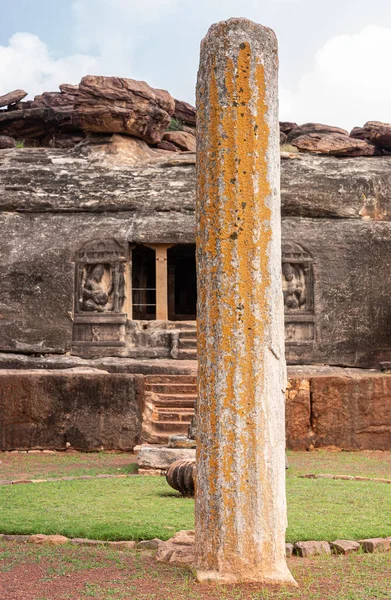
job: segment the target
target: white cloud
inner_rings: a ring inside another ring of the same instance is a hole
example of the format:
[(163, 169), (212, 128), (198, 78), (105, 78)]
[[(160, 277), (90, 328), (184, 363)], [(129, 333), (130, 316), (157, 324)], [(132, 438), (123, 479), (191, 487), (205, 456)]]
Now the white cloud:
[(83, 75), (89, 72), (96, 72), (98, 65), (95, 57), (87, 55), (76, 54), (56, 59), (51, 57), (48, 47), (36, 35), (29, 33), (16, 33), (10, 38), (8, 46), (0, 46), (0, 95), (18, 88), (25, 89), (31, 97), (44, 91), (55, 91), (60, 83), (78, 83)]
[(368, 24), (361, 32), (351, 35), (344, 34), (333, 37), (316, 53), (314, 68), (302, 76), (296, 88), (288, 90), (282, 87), (280, 93), (281, 102), (280, 111), (281, 119), (296, 121), (300, 123), (312, 121), (341, 126), (349, 129), (356, 125), (361, 126), (368, 120), (391, 121), (391, 79), (388, 74), (391, 48), (391, 29)]

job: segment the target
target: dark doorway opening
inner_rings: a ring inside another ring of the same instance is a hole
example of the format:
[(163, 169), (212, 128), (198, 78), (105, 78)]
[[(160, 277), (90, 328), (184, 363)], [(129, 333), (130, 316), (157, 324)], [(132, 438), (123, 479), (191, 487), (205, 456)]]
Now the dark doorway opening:
[(133, 320), (152, 320), (156, 319), (156, 267), (155, 250), (142, 245), (136, 245), (132, 250), (132, 296)]
[(197, 289), (196, 282), (196, 270), (195, 245), (191, 244), (183, 244), (169, 248), (167, 253), (168, 265), (168, 312), (169, 320), (196, 320), (196, 315)]

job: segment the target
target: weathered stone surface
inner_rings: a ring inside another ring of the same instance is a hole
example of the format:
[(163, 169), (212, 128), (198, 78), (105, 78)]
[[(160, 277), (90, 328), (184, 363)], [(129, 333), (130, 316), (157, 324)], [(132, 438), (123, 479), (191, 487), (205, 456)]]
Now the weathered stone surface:
[(280, 133), (281, 132), (282, 132), (286, 134), (286, 135), (290, 133), (293, 129), (298, 127), (298, 124), (294, 122), (279, 122)]
[(294, 553), (302, 557), (307, 557), (324, 554), (331, 554), (330, 544), (326, 541), (305, 541), (303, 542), (298, 542), (294, 544)]
[(138, 462), (139, 468), (146, 469), (146, 468), (153, 469), (167, 469), (170, 464), (180, 459), (195, 459), (196, 451), (195, 449), (183, 448), (177, 449), (164, 446), (142, 444), (138, 457)]
[(391, 376), (379, 373), (367, 373), (360, 370), (347, 369), (344, 377), (314, 377), (311, 381), (312, 414), (311, 419), (313, 429), (315, 445), (319, 447), (326, 446), (333, 446), (349, 449), (391, 450), (391, 404), (389, 400), (391, 393)]
[(25, 535), (3, 534), (0, 538), (4, 541), (8, 541), (22, 543), (26, 543), (30, 540), (30, 535)]
[(196, 108), (188, 103), (183, 101), (177, 100), (175, 98), (175, 106), (174, 117), (178, 118), (184, 123), (195, 126), (196, 124)]
[(350, 134), (345, 130), (340, 128), (322, 124), (314, 123), (306, 123), (306, 124), (294, 126), (293, 128), (289, 128), (287, 143), (291, 143), (295, 139), (301, 136), (312, 134), (319, 134), (323, 135), (334, 134), (340, 134), (348, 136)]
[(49, 545), (56, 546), (66, 544), (71, 540), (65, 536), (59, 535), (53, 535), (35, 534), (30, 536), (28, 541), (33, 544), (40, 545)]
[(78, 450), (118, 449), (131, 450), (139, 440), (141, 429), (141, 412), (140, 407), (142, 400), (139, 377), (134, 375), (65, 371), (51, 371), (49, 372), (0, 370), (0, 450), (31, 448), (49, 448), (64, 449), (69, 445)]
[(24, 106), (21, 110), (7, 111), (0, 111), (0, 134), (11, 136), (24, 141), (26, 146), (31, 145), (39, 145), (48, 146), (58, 136), (63, 132), (74, 131), (75, 127), (71, 124), (72, 107), (67, 106), (56, 108), (49, 108), (42, 104), (36, 107), (32, 101), (26, 108)]
[(303, 152), (312, 152), (337, 156), (346, 156), (350, 157), (365, 156), (373, 156), (376, 152), (376, 147), (363, 140), (354, 139), (346, 135), (337, 133), (327, 134), (311, 133), (299, 136), (294, 138), (290, 143)]
[[(278, 584), (295, 583), (286, 565), (285, 536), (286, 527), (284, 399), (285, 377), (283, 314), (281, 291), (281, 261), (277, 84), (277, 41), (273, 31), (244, 19), (235, 18), (212, 25), (202, 43), (197, 85), (197, 176), (196, 230), (198, 295), (197, 324), (199, 366), (197, 409), (197, 455), (195, 517), (197, 579), (203, 581), (211, 579), (228, 582), (256, 581)], [(247, 477), (250, 464), (254, 477)]]
[(341, 554), (345, 555), (353, 553), (358, 551), (360, 547), (360, 543), (356, 541), (346, 540), (336, 540), (330, 544), (332, 551), (337, 554)]
[(163, 137), (163, 141), (167, 141), (172, 143), (177, 146), (183, 151), (196, 152), (196, 140), (195, 136), (189, 133), (182, 131), (173, 131), (165, 133)]
[(153, 144), (160, 141), (169, 123), (175, 109), (175, 102), (168, 92), (151, 88), (147, 83), (123, 78), (95, 76), (90, 75), (82, 78), (79, 86), (73, 119), (73, 123), (79, 128), (85, 131), (95, 132), (123, 133), (140, 138), (149, 143)]
[(9, 136), (6, 136), (0, 135), (0, 149), (13, 148), (15, 148), (15, 139)]
[(136, 547), (136, 542), (134, 541), (110, 541), (106, 543), (110, 548), (119, 549), (117, 550), (131, 549), (135, 549)]
[(159, 149), (168, 151), (173, 152), (181, 152), (180, 148), (176, 145), (166, 140), (162, 140), (155, 146)]
[(390, 550), (391, 545), (389, 540), (385, 538), (371, 538), (369, 539), (360, 540), (360, 545), (364, 552), (368, 553), (381, 552), (385, 552)]
[(1, 96), (0, 97), (0, 108), (6, 106), (17, 103), (18, 102), (24, 98), (28, 94), (24, 90), (18, 89)]
[(150, 540), (143, 540), (137, 543), (137, 549), (140, 550), (156, 550), (164, 543), (161, 539), (157, 538), (154, 538)]
[(158, 551), (156, 555), (156, 560), (159, 562), (166, 562), (175, 565), (193, 565), (195, 560), (194, 537), (194, 531), (183, 530), (176, 533), (174, 537), (167, 541), (160, 544)]
[(352, 130), (350, 134), (351, 138), (356, 138), (367, 141), (382, 149), (389, 151), (391, 151), (391, 123), (383, 123), (375, 121), (369, 121), (361, 128), (357, 127)]
[(288, 558), (292, 556), (294, 547), (293, 544), (287, 543), (285, 545), (286, 553), (286, 557)]
[(285, 144), (287, 139), (287, 135), (284, 132), (280, 131), (280, 145)]
[(100, 540), (92, 540), (85, 538), (73, 538), (69, 541), (73, 544), (81, 546), (100, 546), (105, 545), (105, 542)]
[(286, 419), (286, 440), (287, 448), (294, 450), (304, 450), (309, 448), (312, 442), (311, 431), (311, 408), (310, 381), (307, 379), (295, 378), (289, 378), (287, 383), (285, 417)]

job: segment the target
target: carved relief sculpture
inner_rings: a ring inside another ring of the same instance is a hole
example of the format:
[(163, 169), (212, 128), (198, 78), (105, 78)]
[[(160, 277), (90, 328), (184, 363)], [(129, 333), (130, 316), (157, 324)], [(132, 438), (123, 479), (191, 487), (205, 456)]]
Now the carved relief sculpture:
[(284, 299), (286, 343), (290, 344), (305, 343), (309, 343), (313, 341), (315, 337), (314, 316), (314, 295), (313, 272), (313, 260), (310, 254), (298, 244), (291, 242), (283, 244), (282, 253), (282, 283)]
[(126, 320), (126, 314), (122, 312), (125, 299), (125, 271), (126, 257), (124, 248), (114, 239), (107, 240), (95, 240), (88, 242), (77, 252), (75, 260), (75, 312), (73, 336), (74, 343), (79, 354), (80, 346), (124, 346), (124, 324)]

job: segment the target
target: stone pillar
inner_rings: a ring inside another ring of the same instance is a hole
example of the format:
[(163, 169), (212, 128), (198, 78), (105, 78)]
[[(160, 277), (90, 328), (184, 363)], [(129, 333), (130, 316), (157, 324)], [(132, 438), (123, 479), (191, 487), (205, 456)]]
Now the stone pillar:
[(156, 320), (168, 320), (168, 292), (167, 269), (167, 252), (168, 246), (164, 245), (158, 245), (155, 247), (156, 259)]
[(201, 581), (212, 579), (228, 582), (256, 581), (273, 584), (295, 584), (285, 561), (285, 532), (286, 528), (284, 395), (286, 384), (283, 301), (281, 279), (278, 100), (277, 93), (278, 60), (276, 35), (269, 29), (244, 19), (234, 18), (212, 26), (202, 43), (197, 88), (197, 243), (199, 388), (197, 411), (196, 550), (197, 579)]

